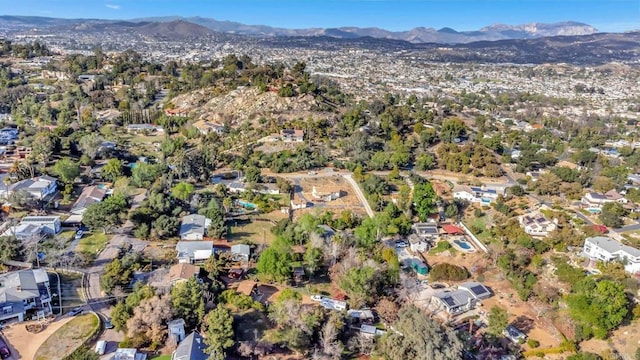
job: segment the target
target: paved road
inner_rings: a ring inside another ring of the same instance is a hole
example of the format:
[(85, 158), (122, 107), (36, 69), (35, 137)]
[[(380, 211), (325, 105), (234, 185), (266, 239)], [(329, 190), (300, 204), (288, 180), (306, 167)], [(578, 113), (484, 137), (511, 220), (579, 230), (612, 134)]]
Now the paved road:
[(622, 228), (612, 230), (618, 233), (640, 230), (640, 224), (633, 224), (635, 225), (630, 225), (622, 227)]
[[(104, 271), (104, 266), (120, 255), (119, 254), (121, 247), (127, 244), (131, 244), (134, 251), (142, 251), (147, 246), (146, 242), (127, 235), (133, 230), (134, 226), (132, 222), (128, 220), (121, 227), (116, 230), (114, 235), (107, 245), (104, 250), (99, 253), (92, 266), (87, 269), (85, 295), (92, 311), (97, 313), (104, 318), (110, 317), (110, 307), (108, 301), (102, 301), (106, 299), (100, 287), (100, 276)], [(113, 330), (106, 329), (100, 336), (98, 340), (104, 340), (108, 342), (107, 352), (115, 351), (117, 347), (117, 342), (124, 340), (124, 335)], [(132, 209), (138, 208), (146, 196), (146, 192), (133, 197)]]
[(356, 195), (361, 202), (364, 206), (367, 213), (370, 217), (374, 217), (374, 212), (370, 206), (366, 198), (356, 182), (352, 177), (351, 174), (343, 174), (343, 177), (349, 182), (351, 186), (354, 190)]
[(308, 204), (310, 202), (304, 195), (302, 191), (302, 187), (300, 184), (300, 178), (294, 178), (295, 190), (296, 194), (303, 200)]

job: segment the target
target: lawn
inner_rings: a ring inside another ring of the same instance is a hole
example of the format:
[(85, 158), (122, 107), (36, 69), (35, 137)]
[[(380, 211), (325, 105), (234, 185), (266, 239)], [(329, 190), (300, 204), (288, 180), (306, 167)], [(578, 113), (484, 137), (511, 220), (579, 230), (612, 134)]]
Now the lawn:
[(154, 357), (150, 358), (150, 360), (171, 360), (172, 356), (170, 355), (161, 355)]
[(437, 246), (429, 250), (429, 255), (433, 255), (448, 251), (452, 254), (456, 252), (456, 249), (452, 247), (452, 245), (447, 241), (443, 240), (443, 241), (438, 242)]
[(77, 252), (83, 252), (91, 254), (96, 254), (100, 250), (104, 248), (109, 239), (107, 235), (100, 233), (90, 233), (82, 238), (79, 242), (77, 248)]
[(98, 330), (99, 324), (97, 316), (93, 314), (84, 314), (77, 317), (64, 325), (52, 334), (40, 347), (36, 353), (35, 360), (49, 360), (60, 359), (74, 351), (78, 347)]
[(276, 238), (270, 231), (273, 226), (271, 222), (251, 220), (247, 222), (231, 222), (231, 226), (229, 228), (228, 240), (231, 242), (251, 242), (257, 244), (264, 243), (269, 244)]

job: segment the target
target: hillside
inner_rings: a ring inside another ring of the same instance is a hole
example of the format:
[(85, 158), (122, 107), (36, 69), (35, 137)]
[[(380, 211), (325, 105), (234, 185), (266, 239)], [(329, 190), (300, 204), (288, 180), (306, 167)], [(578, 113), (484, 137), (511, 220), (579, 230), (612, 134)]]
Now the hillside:
[(318, 102), (311, 95), (287, 98), (278, 96), (276, 92), (267, 92), (261, 93), (256, 87), (241, 87), (222, 95), (216, 95), (216, 88), (208, 88), (194, 91), (173, 98), (171, 102), (176, 108), (187, 110), (193, 119), (201, 119), (219, 122), (226, 122), (233, 127), (237, 126), (246, 120), (257, 120), (262, 117), (269, 118), (274, 118), (285, 121), (312, 116), (317, 117), (330, 118), (336, 114), (317, 111)]

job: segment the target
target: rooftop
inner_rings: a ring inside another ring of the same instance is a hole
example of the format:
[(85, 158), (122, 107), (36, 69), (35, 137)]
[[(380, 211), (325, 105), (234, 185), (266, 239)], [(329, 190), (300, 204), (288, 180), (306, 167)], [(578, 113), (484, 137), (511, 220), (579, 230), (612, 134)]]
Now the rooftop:
[(640, 250), (623, 244), (618, 241), (612, 239), (607, 237), (597, 236), (599, 237), (591, 237), (586, 239), (585, 241), (599, 247), (612, 254), (622, 252), (629, 255), (633, 257), (640, 257)]

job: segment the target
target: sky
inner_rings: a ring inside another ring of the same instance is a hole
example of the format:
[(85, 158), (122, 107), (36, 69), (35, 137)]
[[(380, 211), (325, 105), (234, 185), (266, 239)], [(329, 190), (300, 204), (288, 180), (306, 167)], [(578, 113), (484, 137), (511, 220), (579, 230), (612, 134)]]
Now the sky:
[(578, 21), (591, 25), (602, 31), (616, 32), (640, 29), (640, 0), (0, 0), (0, 14), (77, 18), (126, 19), (160, 16), (198, 16), (239, 22), (247, 24), (292, 28), (355, 26), (364, 27), (378, 27), (390, 30), (407, 30), (419, 26), (436, 28), (449, 27), (459, 30), (475, 30), (494, 23), (517, 24), (536, 22)]

